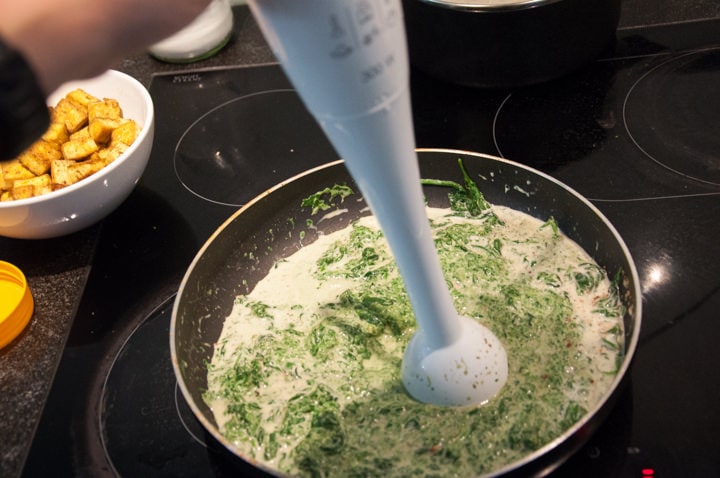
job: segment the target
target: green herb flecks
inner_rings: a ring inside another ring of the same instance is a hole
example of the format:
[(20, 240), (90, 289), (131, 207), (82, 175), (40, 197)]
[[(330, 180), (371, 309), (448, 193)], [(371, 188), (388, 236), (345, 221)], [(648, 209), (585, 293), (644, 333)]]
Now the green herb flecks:
[(421, 182), (424, 185), (447, 187), (451, 189), (448, 195), (450, 202), (450, 208), (457, 213), (466, 213), (472, 216), (488, 216), (488, 221), (497, 221), (497, 218), (492, 211), (490, 203), (487, 201), (475, 182), (468, 173), (461, 159), (459, 159), (458, 163), (463, 175), (464, 181), (462, 185), (453, 181), (430, 179), (422, 179)]
[(555, 218), (551, 216), (547, 220), (541, 227), (541, 229), (548, 227), (550, 227), (552, 231), (553, 237), (556, 238), (560, 237), (560, 229)]
[(349, 186), (337, 184), (331, 187), (328, 187), (302, 200), (301, 206), (311, 208), (311, 214), (314, 215), (321, 211), (326, 211), (338, 203), (342, 203), (346, 197), (347, 197), (355, 193)]
[(270, 307), (268, 305), (261, 302), (252, 301), (245, 304), (252, 310), (253, 315), (260, 318), (272, 318), (272, 316), (269, 312)]
[[(334, 276), (348, 278), (361, 278), (370, 279), (374, 277), (387, 277), (390, 270), (394, 270), (395, 266), (394, 260), (387, 250), (381, 246), (382, 232), (355, 224), (352, 228), (352, 232), (348, 243), (337, 243), (332, 245), (323, 255), (317, 263), (317, 274), (319, 279), (324, 280)], [(360, 250), (360, 255), (355, 253)]]
[(620, 298), (620, 285), (624, 276), (624, 271), (619, 269), (612, 280), (608, 292), (605, 296), (598, 298), (594, 312), (601, 314), (606, 317), (622, 317), (625, 313), (625, 307)]
[(569, 272), (575, 281), (578, 293), (582, 295), (594, 291), (606, 276), (602, 268), (593, 263), (586, 262), (581, 264), (580, 264), (578, 269)]

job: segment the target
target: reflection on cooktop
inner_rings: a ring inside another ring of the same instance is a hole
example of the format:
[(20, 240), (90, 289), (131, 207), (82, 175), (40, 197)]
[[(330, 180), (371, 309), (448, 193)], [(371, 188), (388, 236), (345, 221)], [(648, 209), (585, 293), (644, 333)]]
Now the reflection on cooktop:
[[(231, 206), (242, 206), (258, 194), (283, 180), (312, 166), (320, 165), (333, 156), (333, 150), (320, 129), (306, 111), (305, 107), (293, 90), (275, 90), (256, 93), (232, 99), (212, 109), (198, 118), (183, 134), (177, 144), (174, 156), (174, 167), (178, 178), (185, 187), (199, 197), (209, 201)], [(305, 127), (298, 128), (298, 118), (307, 118)]]

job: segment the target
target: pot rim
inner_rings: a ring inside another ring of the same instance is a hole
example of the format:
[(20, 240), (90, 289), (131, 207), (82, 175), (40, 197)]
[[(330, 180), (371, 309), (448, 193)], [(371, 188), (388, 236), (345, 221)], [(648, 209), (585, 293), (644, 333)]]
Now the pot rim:
[[(465, 12), (486, 12), (490, 13), (495, 12), (504, 12), (519, 11), (544, 6), (562, 1), (563, 0), (464, 0), (415, 0), (429, 5), (450, 10), (455, 10)], [(495, 1), (500, 3), (493, 3)]]

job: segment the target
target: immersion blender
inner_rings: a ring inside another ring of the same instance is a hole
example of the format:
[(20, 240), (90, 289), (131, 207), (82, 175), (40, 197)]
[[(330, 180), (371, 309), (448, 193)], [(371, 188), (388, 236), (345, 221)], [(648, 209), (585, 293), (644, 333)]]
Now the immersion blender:
[(344, 161), (381, 227), (403, 278), (418, 326), (405, 352), (402, 369), (403, 382), (409, 394), (421, 402), (458, 406), (484, 403), (497, 394), (507, 379), (507, 359), (503, 346), (491, 332), (475, 320), (458, 315), (443, 276), (425, 209), (415, 146), (409, 90), (409, 66), (401, 0), (251, 0), (249, 4), (276, 56), (304, 102)]

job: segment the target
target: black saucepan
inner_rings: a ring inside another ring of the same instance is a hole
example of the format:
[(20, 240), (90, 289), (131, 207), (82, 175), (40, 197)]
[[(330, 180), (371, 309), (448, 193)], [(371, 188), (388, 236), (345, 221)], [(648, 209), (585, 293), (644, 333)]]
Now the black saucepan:
[(411, 63), (420, 70), (439, 78), (455, 83), (481, 87), (517, 87), (544, 81), (562, 76), (590, 62), (614, 41), (620, 14), (621, 0), (403, 0), (409, 52)]
[[(237, 295), (249, 292), (278, 260), (291, 254), (317, 237), (317, 231), (330, 232), (344, 227), (359, 217), (369, 213), (365, 201), (345, 200), (341, 206), (349, 211), (319, 222), (313, 215), (314, 228), (308, 228), (305, 220), (311, 218), (309, 208), (301, 208), (301, 200), (325, 188), (345, 183), (357, 190), (342, 161), (336, 161), (301, 174), (265, 192), (232, 216), (216, 231), (199, 252), (185, 275), (174, 305), (170, 333), (171, 354), (176, 377), (183, 394), (194, 414), (211, 435), (236, 455), (271, 474), (278, 474), (243, 456), (219, 433), (215, 419), (201, 397), (207, 386), (207, 365), (213, 353), (213, 348)], [(553, 215), (563, 231), (582, 246), (612, 277), (619, 269), (625, 273), (621, 293), (628, 312), (625, 317), (625, 358), (611, 390), (598, 405), (560, 437), (524, 459), (497, 472), (503, 474), (526, 476), (543, 474), (555, 468), (587, 441), (612, 407), (635, 350), (640, 328), (641, 302), (638, 276), (628, 250), (614, 228), (591, 203), (550, 177), (519, 164), (485, 155), (449, 150), (420, 150), (418, 154), (422, 178), (451, 180), (462, 183), (463, 177), (457, 162), (461, 157), (467, 170), (490, 202), (511, 207), (543, 220)], [(448, 207), (447, 188), (425, 186), (425, 193), (430, 206)]]

